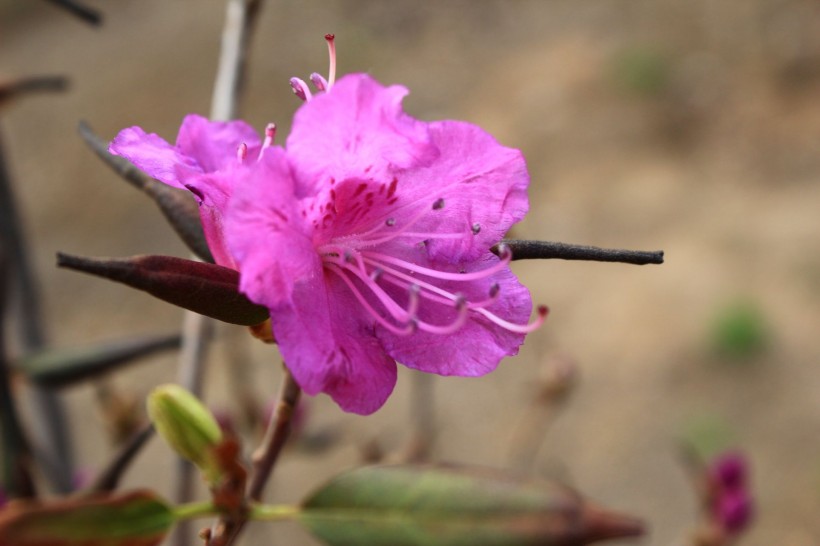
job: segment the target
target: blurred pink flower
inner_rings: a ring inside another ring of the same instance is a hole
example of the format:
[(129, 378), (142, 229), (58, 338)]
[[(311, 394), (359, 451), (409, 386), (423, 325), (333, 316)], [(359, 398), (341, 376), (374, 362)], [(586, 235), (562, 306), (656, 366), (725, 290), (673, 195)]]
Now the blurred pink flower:
[(539, 308), (537, 320), (527, 325), (533, 307), (529, 293), (509, 270), (510, 253), (502, 249), (499, 258), (490, 250), (528, 210), (527, 189), (529, 178), (521, 152), (499, 145), (490, 135), (474, 125), (454, 121), (422, 122), (405, 115), (400, 104), (408, 90), (399, 86), (384, 87), (368, 76), (360, 74), (318, 83), (321, 92), (313, 97), (301, 79), (292, 85), (306, 103), (297, 111), (286, 147), (272, 146), (274, 131), (270, 125), (263, 144), (243, 122), (213, 123), (196, 116), (186, 116), (175, 147), (137, 128), (124, 129), (111, 144), (112, 152), (125, 156), (149, 174), (172, 186), (189, 188), (201, 202), (203, 225), (218, 263), (240, 270), (240, 290), (253, 301), (270, 308), (272, 325), (282, 355), (301, 388), (309, 394), (327, 393), (346, 411), (371, 414), (385, 402), (396, 382), (396, 360), (411, 368), (444, 375), (479, 376), (493, 370), (504, 356), (516, 354), (526, 334), (542, 324), (547, 308)]

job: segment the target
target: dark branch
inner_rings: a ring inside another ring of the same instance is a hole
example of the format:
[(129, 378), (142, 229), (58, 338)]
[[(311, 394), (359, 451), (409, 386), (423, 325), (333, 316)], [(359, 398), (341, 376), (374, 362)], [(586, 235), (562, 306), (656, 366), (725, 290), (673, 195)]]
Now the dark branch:
[(45, 75), (41, 76), (35, 76), (23, 77), (19, 79), (5, 82), (0, 85), (0, 104), (26, 95), (30, 93), (55, 92), (61, 92), (66, 90), (69, 85), (69, 81), (65, 76), (55, 75)]
[(93, 9), (83, 5), (73, 0), (46, 0), (66, 10), (86, 22), (92, 25), (99, 26), (102, 22), (102, 16), (99, 11)]
[[(512, 252), (512, 260), (535, 259), (558, 259), (624, 263), (637, 265), (658, 264), (664, 263), (664, 251), (640, 251), (617, 249), (604, 249), (599, 247), (544, 241), (506, 239), (501, 242), (507, 245)], [(492, 249), (495, 254), (499, 254), (499, 244)]]
[(154, 431), (153, 425), (149, 424), (137, 432), (123, 445), (121, 449), (98, 476), (90, 489), (93, 492), (109, 492), (114, 490), (118, 485), (121, 478), (139, 452), (153, 435)]

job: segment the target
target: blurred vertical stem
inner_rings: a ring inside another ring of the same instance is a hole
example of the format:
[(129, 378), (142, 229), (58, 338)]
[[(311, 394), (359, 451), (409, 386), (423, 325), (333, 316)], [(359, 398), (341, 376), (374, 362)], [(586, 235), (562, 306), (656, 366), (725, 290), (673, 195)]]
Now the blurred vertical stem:
[[(233, 119), (238, 116), (241, 91), (244, 84), (248, 50), (252, 33), (262, 0), (228, 0), (225, 23), (223, 31), (220, 56), (211, 105), (211, 119), (224, 121)], [(207, 340), (213, 328), (212, 320), (186, 311), (184, 323), (182, 353), (180, 365), (180, 383), (198, 397), (201, 392), (204, 358), (207, 347)], [(176, 500), (180, 502), (186, 502), (190, 493), (193, 477), (193, 469), (188, 462), (180, 462), (180, 468), (177, 492), (185, 497), (178, 496)], [(190, 527), (186, 522), (180, 522), (175, 531), (175, 543), (179, 546), (189, 545)]]
[[(6, 165), (2, 138), (0, 134), (0, 237), (4, 243), (10, 276), (8, 286), (16, 286), (18, 290), (19, 317), (22, 343), (25, 352), (34, 352), (45, 347), (45, 335), (36, 280), (27, 254), (21, 222), (17, 209), (10, 178)], [(38, 455), (41, 459), (43, 471), (58, 492), (67, 493), (72, 490), (73, 460), (67, 416), (57, 393), (50, 388), (34, 385), (31, 389), (35, 406), (35, 417), (38, 421), (37, 429), (42, 433), (42, 444)]]
[[(5, 343), (5, 333), (2, 320), (0, 320), (0, 428), (2, 432), (3, 485), (12, 498), (32, 498), (36, 496), (36, 492), (31, 475), (30, 467), (31, 457), (29, 446), (20, 423), (11, 387), (11, 372), (7, 358)], [(8, 265), (5, 245), (0, 238), (0, 319), (5, 315), (7, 301)]]

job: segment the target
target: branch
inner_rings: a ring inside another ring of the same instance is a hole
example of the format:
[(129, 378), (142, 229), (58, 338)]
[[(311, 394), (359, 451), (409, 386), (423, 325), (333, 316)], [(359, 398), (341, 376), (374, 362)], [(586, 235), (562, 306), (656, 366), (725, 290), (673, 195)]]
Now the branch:
[(149, 424), (141, 430), (134, 434), (99, 475), (90, 489), (91, 492), (108, 492), (113, 491), (117, 487), (122, 476), (137, 455), (153, 435), (154, 431), (153, 425)]
[[(640, 251), (617, 249), (605, 249), (593, 246), (577, 245), (557, 242), (526, 240), (505, 239), (501, 243), (507, 245), (512, 252), (512, 260), (531, 259), (558, 259), (624, 263), (637, 265), (658, 264), (664, 263), (664, 251)], [(499, 244), (491, 248), (494, 253), (499, 254)]]
[(253, 474), (249, 489), (249, 496), (252, 501), (261, 501), (263, 491), (281, 451), (289, 436), (291, 429), (291, 421), (300, 397), (301, 389), (285, 366), (283, 380), (278, 397), (277, 405), (267, 429), (265, 437), (257, 450), (253, 453)]
[(66, 10), (91, 25), (98, 26), (102, 23), (102, 17), (99, 11), (93, 9), (85, 6), (73, 0), (46, 0)]
[[(10, 177), (6, 168), (2, 143), (0, 138), (0, 240), (4, 245), (11, 275), (10, 281), (16, 286), (18, 308), (17, 313), (20, 322), (23, 351), (28, 352), (39, 351), (45, 347), (45, 330), (41, 313), (40, 298), (35, 276), (30, 264), (21, 222), (17, 209)], [(38, 453), (38, 458), (47, 476), (59, 492), (68, 494), (72, 489), (73, 460), (66, 413), (58, 395), (47, 388), (35, 386), (33, 390), (33, 401), (36, 410), (34, 416), (38, 420), (37, 430), (41, 431), (45, 445)]]
[(27, 498), (36, 498), (36, 492), (30, 469), (31, 459), (31, 454), (28, 442), (21, 424), (10, 384), (11, 378), (11, 371), (6, 358), (5, 343), (5, 338), (1, 320), (6, 314), (7, 277), (8, 263), (5, 254), (5, 246), (0, 238), (0, 428), (2, 432), (3, 484), (12, 497)]
[(26, 95), (30, 93), (43, 92), (60, 92), (65, 91), (68, 87), (68, 80), (65, 76), (55, 75), (44, 75), (42, 76), (35, 76), (23, 77), (19, 79), (5, 82), (0, 85), (0, 105), (12, 100)]

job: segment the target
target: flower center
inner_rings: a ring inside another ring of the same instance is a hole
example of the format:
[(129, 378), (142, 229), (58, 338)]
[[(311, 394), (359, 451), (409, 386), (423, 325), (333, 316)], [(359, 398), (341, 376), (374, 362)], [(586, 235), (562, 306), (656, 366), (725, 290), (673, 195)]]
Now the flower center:
[[(336, 237), (317, 248), (326, 271), (339, 277), (366, 311), (384, 328), (397, 335), (409, 335), (417, 331), (446, 335), (456, 332), (465, 324), (471, 313), (480, 315), (496, 325), (509, 331), (524, 334), (532, 331), (543, 325), (548, 309), (540, 305), (536, 319), (528, 324), (515, 324), (504, 319), (487, 309), (502, 296), (499, 284), (491, 283), (486, 295), (469, 300), (464, 294), (479, 283), (508, 268), (513, 255), (507, 246), (501, 244), (499, 261), (481, 270), (456, 272), (435, 269), (380, 251), (395, 244), (418, 245), (424, 246), (433, 239), (462, 239), (466, 235), (461, 233), (430, 233), (414, 231), (413, 226), (432, 211), (426, 207), (400, 226), (392, 217), (359, 234)], [(433, 213), (444, 209), (444, 199), (437, 199), (432, 206)], [(470, 236), (480, 232), (480, 225), (473, 224)], [(446, 320), (439, 324), (432, 319), (442, 317)], [(456, 289), (463, 282), (464, 291)]]

